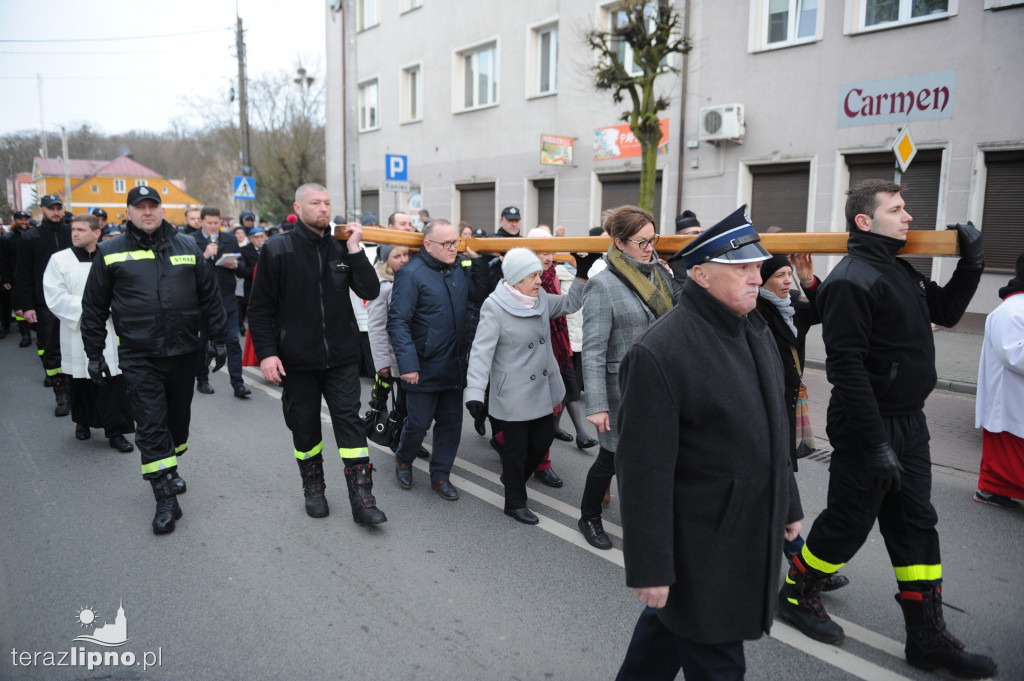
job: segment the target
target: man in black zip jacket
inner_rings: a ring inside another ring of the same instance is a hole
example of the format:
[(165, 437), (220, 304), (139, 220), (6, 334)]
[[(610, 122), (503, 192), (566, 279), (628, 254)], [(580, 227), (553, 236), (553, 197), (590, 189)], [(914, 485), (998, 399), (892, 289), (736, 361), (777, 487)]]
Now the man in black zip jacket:
[(354, 521), (360, 525), (376, 525), (387, 521), (372, 495), (372, 467), (359, 411), (360, 384), (358, 374), (360, 336), (349, 296), (349, 289), (363, 300), (375, 299), (379, 293), (378, 276), (361, 249), (362, 227), (357, 223), (347, 224), (347, 242), (336, 241), (330, 229), (331, 205), (327, 190), (319, 184), (305, 184), (296, 189), (294, 209), (299, 219), (294, 229), (268, 241), (259, 254), (248, 310), (250, 336), (265, 379), (283, 385), (282, 406), (286, 424), (293, 434), (294, 453), (301, 473), (307, 515), (316, 518), (328, 516), (329, 508), (324, 495), (323, 444), (320, 415), (321, 399), (326, 399), (345, 474)]
[(200, 324), (205, 322), (220, 362), (226, 357), (226, 317), (211, 269), (205, 264), (193, 238), (179, 234), (165, 219), (159, 191), (144, 186), (132, 188), (127, 197), (127, 233), (100, 244), (90, 272), (82, 302), (81, 330), (91, 378), (101, 384), (110, 379), (110, 371), (103, 357), (107, 315), (112, 315), (119, 342), (118, 356), (133, 408), (143, 478), (150, 481), (156, 500), (156, 512), (152, 525), (155, 534), (171, 533), (182, 514), (176, 495), (185, 493), (187, 487), (178, 472), (179, 458), (187, 450), (196, 355), (206, 350), (199, 345)]
[(905, 243), (911, 217), (906, 211), (900, 185), (884, 180), (867, 180), (851, 188), (845, 210), (849, 232), (848, 253), (820, 287), (817, 298), (827, 356), (826, 371), (833, 390), (828, 410), (827, 433), (833, 446), (827, 507), (815, 520), (801, 553), (796, 555), (779, 597), (781, 615), (809, 637), (832, 644), (844, 640), (843, 629), (826, 614), (819, 593), (826, 580), (855, 555), (866, 539), (877, 518), (896, 577), (907, 632), (906, 657), (910, 665), (928, 670), (940, 667), (968, 679), (994, 676), (997, 667), (989, 657), (965, 652), (964, 645), (948, 632), (942, 616), (942, 571), (936, 512), (930, 501), (931, 481), (929, 434), (923, 411), (924, 401), (936, 384), (935, 353), (931, 324), (951, 327), (960, 320), (981, 279), (984, 263), (980, 232), (970, 223), (948, 226), (957, 230), (961, 259), (945, 287), (927, 279), (895, 255)]
[(26, 231), (22, 236), (17, 255), (13, 301), (17, 316), (24, 318), (29, 325), (37, 324), (37, 343), (46, 376), (52, 383), (56, 399), (55, 416), (67, 416), (70, 412), (70, 376), (61, 372), (60, 335), (60, 323), (46, 305), (43, 289), (43, 275), (51, 255), (56, 252), (72, 246), (70, 225), (63, 223), (64, 211), (63, 201), (58, 195), (48, 194), (39, 199), (44, 217), (38, 228)]
[[(11, 315), (14, 310), (13, 299), (14, 274), (16, 266), (17, 251), (22, 236), (30, 227), (30, 214), (20, 210), (14, 212), (12, 225), (10, 231), (0, 235), (0, 315), (4, 316), (0, 324), (0, 339), (7, 335), (10, 329)], [(17, 320), (21, 336), (20, 347), (26, 347), (31, 344), (31, 331), (27, 322), (19, 315)]]

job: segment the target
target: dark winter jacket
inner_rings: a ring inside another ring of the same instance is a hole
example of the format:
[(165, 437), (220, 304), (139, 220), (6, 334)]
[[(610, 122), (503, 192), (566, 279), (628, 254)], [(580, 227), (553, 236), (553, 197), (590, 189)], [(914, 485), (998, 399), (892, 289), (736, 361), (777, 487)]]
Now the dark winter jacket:
[(47, 310), (42, 283), (43, 273), (53, 253), (72, 246), (70, 226), (62, 222), (54, 222), (44, 219), (37, 228), (27, 230), (22, 234), (18, 248), (13, 290), (13, 305), (15, 310)]
[(350, 288), (360, 299), (373, 300), (379, 295), (378, 277), (362, 249), (350, 254), (345, 243), (335, 239), (329, 230), (322, 236), (301, 222), (295, 229), (267, 241), (260, 253), (247, 312), (253, 344), (259, 360), (278, 355), (286, 370), (316, 371), (360, 362), (360, 337), (349, 295)]
[(239, 266), (239, 271), (244, 281), (243, 295), (246, 303), (250, 300), (253, 280), (253, 274), (257, 265), (260, 251), (251, 242), (240, 248), (242, 256)]
[(191, 238), (177, 233), (171, 224), (165, 221), (151, 236), (128, 221), (126, 233), (99, 244), (89, 275), (82, 303), (83, 310), (81, 328), (86, 355), (91, 359), (99, 358), (104, 351), (108, 313), (112, 317), (119, 337), (119, 358), (165, 357), (177, 356), (200, 350), (198, 336), (201, 323), (205, 324), (214, 343), (224, 343), (227, 336), (226, 317), (210, 267), (202, 262), (202, 256)]
[[(234, 299), (237, 279), (245, 277), (244, 264), (243, 259), (239, 257), (237, 269), (232, 269), (214, 265), (226, 253), (241, 253), (237, 240), (231, 232), (221, 232), (216, 235), (217, 253), (213, 258), (207, 259), (207, 264), (212, 267), (219, 292), (225, 305), (230, 304), (236, 304)], [(198, 230), (187, 236), (195, 240), (200, 252), (203, 253), (210, 242), (202, 230)]]
[(400, 374), (419, 372), (418, 384), (403, 383), (403, 389), (413, 392), (435, 392), (447, 390), (460, 390), (465, 387), (468, 358), (467, 304), (471, 300), (482, 303), (489, 293), (471, 282), (472, 275), (467, 270), (476, 271), (485, 266), (484, 258), (474, 259), (469, 269), (457, 261), (450, 265), (435, 259), (423, 249), (395, 274), (391, 303), (388, 313), (387, 330), (391, 340)]
[(18, 247), (25, 230), (20, 231), (17, 229), (13, 228), (8, 232), (0, 235), (0, 285), (11, 285), (13, 288)]
[[(927, 279), (895, 255), (905, 241), (858, 230), (849, 236), (848, 253), (826, 279), (818, 293), (817, 305), (822, 319), (828, 381), (834, 386), (829, 406), (828, 426), (830, 441), (851, 440), (856, 450), (889, 442), (881, 417), (907, 415), (920, 411), (936, 383), (935, 352), (931, 323), (951, 327), (960, 320), (979, 283), (983, 268), (970, 269), (961, 261), (945, 287)], [(834, 424), (842, 423), (844, 432), (833, 437)]]
[(621, 427), (615, 461), (619, 482), (627, 586), (632, 588), (670, 586), (667, 604), (657, 614), (674, 634), (702, 643), (718, 643), (757, 638), (769, 631), (775, 609), (785, 525), (801, 519), (803, 514), (789, 455), (788, 421), (782, 399), (783, 372), (776, 345), (762, 317), (754, 312), (740, 317), (689, 279), (677, 306), (653, 324), (628, 352), (619, 369), (622, 399), (618, 420)]
[[(759, 296), (757, 303), (757, 310), (765, 320), (775, 340), (784, 370), (784, 399), (790, 423), (790, 451), (794, 471), (798, 470), (795, 439), (796, 411), (796, 402), (802, 380), (801, 373), (805, 366), (805, 356), (806, 334), (810, 327), (822, 323), (815, 303), (817, 294), (815, 289), (806, 289), (808, 301), (801, 300), (799, 291), (790, 291), (790, 299), (795, 311), (793, 322), (798, 332), (795, 336), (774, 304)], [(796, 348), (800, 364), (798, 369), (793, 357), (792, 347)]]

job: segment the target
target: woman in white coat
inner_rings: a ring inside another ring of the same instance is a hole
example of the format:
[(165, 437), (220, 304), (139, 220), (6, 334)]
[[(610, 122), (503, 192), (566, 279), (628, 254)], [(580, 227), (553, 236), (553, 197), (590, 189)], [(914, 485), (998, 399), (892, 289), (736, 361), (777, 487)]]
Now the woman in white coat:
[(103, 428), (112, 448), (124, 453), (132, 452), (134, 448), (123, 435), (134, 432), (132, 412), (124, 380), (118, 367), (117, 336), (111, 319), (107, 318), (107, 333), (104, 357), (112, 375), (102, 387), (91, 380), (80, 329), (83, 293), (101, 232), (98, 221), (93, 215), (77, 215), (72, 222), (72, 247), (57, 252), (50, 259), (43, 275), (44, 296), (48, 307), (60, 319), (61, 373), (71, 375), (71, 416), (76, 425), (76, 436), (80, 441), (91, 438), (90, 428)]
[(505, 490), (505, 514), (524, 524), (536, 524), (540, 521), (528, 508), (525, 482), (534, 472), (552, 443), (554, 436), (554, 409), (564, 398), (565, 390), (552, 348), (549, 320), (580, 309), (585, 285), (579, 281), (566, 296), (551, 295), (541, 289), (541, 262), (533, 252), (524, 248), (515, 248), (505, 254), (502, 264), (503, 279), (482, 305), (479, 322), (469, 361), (466, 395), (467, 408), (475, 419), (484, 415), (484, 392), (490, 382), (489, 414), (499, 423), (505, 441), (502, 456), (502, 480)]

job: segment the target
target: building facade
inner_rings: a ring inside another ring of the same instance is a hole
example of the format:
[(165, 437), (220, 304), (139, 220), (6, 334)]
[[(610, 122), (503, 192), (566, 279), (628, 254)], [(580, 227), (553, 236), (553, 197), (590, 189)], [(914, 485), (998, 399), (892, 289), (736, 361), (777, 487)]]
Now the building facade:
[[(1024, 246), (1024, 124), (1024, 93), (1018, 73), (1024, 58), (1024, 0), (694, 0), (675, 4), (694, 49), (676, 64), (682, 73), (661, 76), (658, 89), (672, 100), (662, 117), (666, 134), (658, 160), (659, 178), (656, 221), (661, 232), (671, 233), (674, 215), (689, 208), (707, 225), (747, 202), (759, 230), (774, 225), (788, 231), (844, 231), (845, 190), (860, 178), (894, 176), (893, 142), (908, 122), (917, 153), (902, 178), (914, 229), (942, 229), (946, 223), (973, 220), (983, 231), (989, 271), (969, 311), (984, 314), (996, 305), (995, 292)], [(526, 226), (561, 223), (571, 236), (598, 224), (604, 208), (635, 201), (640, 168), (628, 135), (615, 128), (625, 107), (593, 87), (594, 56), (583, 37), (588, 28), (610, 28), (616, 19), (616, 3), (591, 0), (462, 3), (455, 0), (357, 0), (354, 69), (359, 101), (350, 115), (358, 125), (359, 193), (363, 210), (375, 210), (382, 219), (395, 208), (427, 208), (431, 214), (493, 230), (502, 206), (520, 206)], [(405, 157), (411, 192), (386, 192), (388, 154)], [(947, 279), (955, 262), (947, 258), (919, 258), (914, 264), (939, 282)], [(542, 137), (548, 158), (564, 163), (569, 141), (573, 158), (567, 166), (541, 163)], [(341, 67), (328, 50), (328, 78)], [(328, 116), (328, 137), (342, 118)], [(829, 267), (836, 259), (821, 258), (820, 266)]]

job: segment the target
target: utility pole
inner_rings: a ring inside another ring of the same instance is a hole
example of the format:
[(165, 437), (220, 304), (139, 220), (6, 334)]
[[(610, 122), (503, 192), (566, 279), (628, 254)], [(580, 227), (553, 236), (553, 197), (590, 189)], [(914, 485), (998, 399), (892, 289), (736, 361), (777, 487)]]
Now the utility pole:
[(240, 120), (240, 128), (242, 140), (241, 156), (242, 166), (242, 174), (247, 176), (251, 173), (250, 132), (247, 111), (247, 91), (245, 57), (245, 47), (241, 16), (236, 16), (237, 21), (236, 38), (236, 49), (238, 61), (239, 98)]
[(40, 130), (42, 138), (42, 144), (41, 153), (42, 157), (47, 158), (48, 154), (47, 136), (45, 130), (44, 124), (43, 103), (43, 82), (41, 76), (41, 74), (37, 73), (38, 96), (39, 100), (40, 126)]
[(71, 189), (67, 138), (65, 126), (61, 125), (62, 145), (62, 154), (65, 179), (64, 204), (67, 211), (72, 212)]

